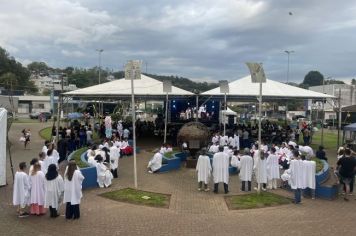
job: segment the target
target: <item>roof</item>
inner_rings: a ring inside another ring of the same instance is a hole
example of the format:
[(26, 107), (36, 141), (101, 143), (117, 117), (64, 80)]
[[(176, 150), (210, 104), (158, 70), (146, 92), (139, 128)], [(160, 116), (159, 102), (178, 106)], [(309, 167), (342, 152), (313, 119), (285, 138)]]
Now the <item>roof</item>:
[(356, 112), (356, 105), (350, 105), (352, 106), (347, 106), (342, 108), (342, 112)]
[[(90, 97), (126, 97), (131, 96), (131, 80), (127, 80), (124, 78), (105, 83), (76, 90), (64, 93), (65, 96)], [(167, 94), (163, 90), (163, 82), (152, 78), (145, 75), (141, 74), (141, 80), (134, 80), (134, 95), (145, 96), (164, 96)], [(172, 92), (168, 93), (169, 95), (182, 96), (189, 96), (194, 95), (193, 93), (179, 88), (172, 85)]]
[(354, 124), (350, 124), (346, 126), (344, 126), (344, 131), (356, 131), (356, 123), (352, 123)]
[[(308, 99), (332, 98), (336, 97), (329, 95), (312, 91), (289, 85), (279, 82), (268, 79), (262, 85), (262, 94), (265, 99), (295, 98)], [(250, 75), (242, 78), (229, 83), (229, 93), (226, 95), (230, 98), (256, 98), (256, 96), (259, 96), (259, 83), (252, 83)], [(220, 93), (220, 87), (202, 93), (202, 95), (218, 96), (219, 95), (221, 96), (225, 94)]]
[(24, 96), (16, 96), (19, 100), (20, 101), (50, 101), (50, 97), (49, 95), (47, 96), (36, 96), (26, 95)]

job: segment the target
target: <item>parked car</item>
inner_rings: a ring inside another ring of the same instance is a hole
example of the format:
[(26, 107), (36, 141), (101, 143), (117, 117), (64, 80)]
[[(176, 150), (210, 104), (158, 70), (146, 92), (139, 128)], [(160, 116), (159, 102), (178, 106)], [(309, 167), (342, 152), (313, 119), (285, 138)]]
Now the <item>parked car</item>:
[(33, 112), (28, 116), (32, 119), (38, 119), (41, 113), (42, 114), (46, 117), (46, 120), (51, 119), (52, 115), (50, 112)]

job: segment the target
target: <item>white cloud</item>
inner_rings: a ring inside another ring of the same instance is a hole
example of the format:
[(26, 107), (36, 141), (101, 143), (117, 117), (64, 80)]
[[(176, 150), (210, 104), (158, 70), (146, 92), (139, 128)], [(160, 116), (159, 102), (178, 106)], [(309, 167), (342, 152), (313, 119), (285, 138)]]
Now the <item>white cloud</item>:
[(86, 54), (82, 52), (77, 50), (70, 51), (68, 50), (62, 50), (61, 53), (66, 56), (71, 57), (78, 57), (78, 58), (86, 56), (84, 55)]

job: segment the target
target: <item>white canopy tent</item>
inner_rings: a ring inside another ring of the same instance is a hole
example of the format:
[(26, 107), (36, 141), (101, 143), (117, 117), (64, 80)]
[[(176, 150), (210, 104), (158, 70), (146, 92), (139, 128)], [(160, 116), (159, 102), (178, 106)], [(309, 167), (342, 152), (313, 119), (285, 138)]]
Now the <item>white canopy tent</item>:
[[(64, 93), (65, 96), (80, 97), (86, 97), (109, 98), (119, 98), (117, 97), (127, 98), (131, 96), (131, 81), (123, 78), (109, 82), (76, 90)], [(142, 96), (163, 98), (166, 94), (163, 90), (163, 82), (152, 78), (142, 74), (140, 80), (135, 80), (134, 87), (135, 96)], [(170, 96), (189, 96), (196, 95), (191, 92), (172, 86), (172, 92), (169, 93)]]
[(7, 110), (3, 108), (0, 108), (0, 186), (2, 186), (6, 185), (6, 153), (7, 149), (6, 146), (7, 126)]
[[(316, 92), (309, 90), (289, 85), (279, 82), (268, 79), (262, 85), (262, 95), (264, 100), (281, 99), (287, 99), (291, 98), (298, 99), (313, 99), (332, 98), (336, 98), (333, 96)], [(233, 99), (256, 99), (257, 96), (259, 96), (259, 83), (252, 83), (250, 75), (229, 83), (229, 93), (227, 94), (228, 98)], [(224, 93), (220, 93), (220, 89), (218, 86), (217, 88), (204, 92), (200, 95), (213, 96), (224, 96)]]

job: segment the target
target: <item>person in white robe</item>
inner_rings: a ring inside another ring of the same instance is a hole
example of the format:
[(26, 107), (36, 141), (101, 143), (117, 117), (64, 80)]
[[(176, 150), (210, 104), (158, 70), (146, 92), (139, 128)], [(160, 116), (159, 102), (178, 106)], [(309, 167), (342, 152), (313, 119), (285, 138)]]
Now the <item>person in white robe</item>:
[(234, 148), (238, 150), (240, 150), (240, 139), (239, 134), (238, 136), (235, 132), (233, 139), (234, 139)]
[(256, 179), (257, 187), (255, 187), (255, 190), (259, 189), (257, 188), (262, 188), (263, 191), (266, 191), (267, 183), (267, 168), (266, 159), (264, 156), (264, 152), (261, 148), (260, 150), (256, 150), (254, 153), (254, 171)]
[(57, 167), (58, 169), (58, 165), (59, 155), (57, 155), (54, 151), (54, 149), (50, 149), (47, 151), (47, 155), (46, 157), (43, 161), (44, 168), (43, 171), (44, 169), (44, 174), (46, 174), (48, 169), (48, 166), (52, 164), (55, 164)]
[(42, 151), (41, 152), (45, 154), (43, 155), (47, 155), (48, 148), (51, 143), (50, 141), (46, 140), (43, 147), (42, 146)]
[(59, 216), (58, 212), (61, 200), (63, 196), (64, 188), (64, 183), (63, 179), (58, 173), (57, 168), (55, 164), (51, 164), (48, 168), (48, 171), (45, 177), (46, 177), (45, 186), (45, 208), (49, 208), (50, 212), (50, 216), (51, 218), (55, 218)]
[(119, 135), (119, 138), (122, 139), (123, 133), (123, 128), (122, 121), (120, 120), (117, 125), (117, 131)]
[(68, 165), (65, 171), (64, 178), (64, 194), (63, 201), (66, 205), (66, 209), (65, 218), (68, 219), (79, 219), (80, 217), (80, 208), (79, 208), (82, 196), (82, 183), (84, 179), (84, 177), (74, 161), (72, 160), (73, 161), (69, 161)]
[(26, 163), (22, 161), (19, 165), (19, 170), (17, 171), (16, 172), (14, 180), (13, 193), (13, 205), (18, 207), (17, 208), (18, 217), (22, 218), (26, 217), (30, 215), (26, 212), (26, 207), (29, 205), (30, 201), (30, 196), (31, 186), (30, 182), (29, 177), (26, 172)]
[(240, 158), (239, 151), (237, 150), (235, 150), (231, 158), (231, 162), (230, 163), (232, 167), (234, 167), (238, 168), (240, 165)]
[(291, 188), (294, 192), (294, 203), (297, 204), (301, 203), (301, 197), (302, 189), (305, 188), (305, 169), (304, 162), (300, 159), (299, 152), (300, 151), (294, 150), (293, 153), (293, 158), (290, 162), (290, 165), (288, 170), (287, 171), (288, 176), (289, 174), (289, 179), (288, 181), (291, 187)]
[(149, 173), (155, 173), (159, 171), (159, 170), (162, 166), (162, 159), (163, 155), (161, 154), (159, 150), (156, 151), (156, 152), (149, 162), (147, 168)]
[(233, 136), (229, 136), (231, 137), (228, 137), (228, 146), (232, 146), (230, 147), (234, 148), (236, 147), (235, 141)]
[(110, 166), (111, 172), (114, 178), (118, 178), (118, 171), (119, 163), (120, 153), (120, 149), (116, 147), (117, 146), (111, 144), (110, 151)]
[(299, 147), (299, 151), (304, 155), (305, 155), (306, 159), (309, 160), (314, 156), (314, 152), (312, 148), (309, 146), (304, 146), (300, 145)]
[(230, 166), (229, 156), (225, 153), (223, 151), (223, 147), (219, 147), (219, 152), (214, 154), (212, 166), (213, 166), (214, 187), (214, 193), (218, 193), (218, 186), (221, 181), (222, 183), (223, 181), (225, 194), (229, 192), (228, 188), (229, 178), (229, 164)]
[(126, 127), (123, 131), (123, 139), (128, 139), (130, 134), (130, 132)]
[(277, 189), (277, 182), (280, 177), (279, 168), (280, 170), (279, 163), (279, 158), (276, 154), (276, 150), (275, 147), (272, 147), (270, 153), (267, 158), (267, 173), (268, 189)]
[(219, 150), (219, 146), (217, 144), (213, 143), (209, 148), (209, 152), (212, 153), (217, 153)]
[(111, 172), (110, 173), (110, 168), (106, 165), (104, 163), (103, 157), (99, 155), (96, 158), (96, 159), (98, 163), (96, 164), (97, 176), (97, 182), (100, 188), (109, 187), (112, 183), (113, 176)]
[(240, 158), (240, 160), (237, 164), (240, 171), (239, 175), (241, 182), (241, 191), (251, 191), (251, 184), (253, 168), (253, 159), (251, 155), (250, 156), (250, 152), (249, 148), (245, 148), (244, 151), (244, 156), (243, 154)]
[(212, 138), (212, 143), (215, 144), (219, 143), (219, 138), (220, 138), (218, 134), (215, 134)]
[(304, 165), (305, 169), (305, 184), (306, 192), (310, 193), (312, 199), (315, 199), (316, 178), (315, 173), (316, 175), (316, 162), (311, 160), (303, 160)]
[(221, 135), (219, 139), (219, 143), (220, 141), (219, 145), (222, 146), (226, 146), (228, 143), (228, 136), (226, 135)]
[[(204, 147), (201, 151), (201, 155), (199, 157), (197, 162), (196, 169), (198, 177), (198, 185), (199, 183), (198, 191), (202, 191), (203, 189), (205, 192), (209, 191), (209, 187), (208, 186), (211, 174), (211, 171), (212, 169), (210, 161), (209, 156), (206, 155), (206, 150)], [(203, 183), (204, 185), (204, 190), (203, 188)]]
[(45, 176), (43, 172), (41, 171), (41, 167), (39, 163), (35, 163), (33, 167), (33, 171), (31, 172), (30, 179), (31, 186), (30, 205), (31, 203), (30, 213), (33, 215), (44, 215), (46, 212), (44, 207), (45, 201)]
[(163, 156), (167, 151), (168, 153), (167, 149), (165, 142), (164, 145), (163, 143), (160, 149), (160, 152)]

